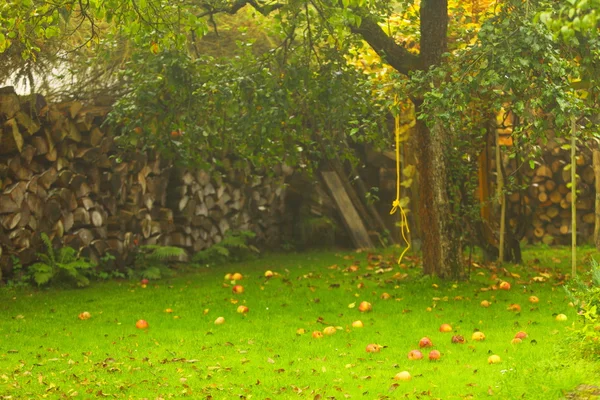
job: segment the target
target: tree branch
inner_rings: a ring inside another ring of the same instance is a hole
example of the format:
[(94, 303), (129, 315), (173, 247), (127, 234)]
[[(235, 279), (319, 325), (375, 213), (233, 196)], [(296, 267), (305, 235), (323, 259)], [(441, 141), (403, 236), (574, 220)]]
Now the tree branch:
[(376, 21), (369, 17), (363, 17), (360, 27), (352, 27), (350, 31), (361, 36), (383, 60), (399, 72), (405, 75), (412, 71), (422, 69), (422, 63), (419, 56), (409, 52), (407, 49), (395, 42), (393, 38), (387, 35), (384, 30), (380, 27)]
[(212, 15), (222, 13), (234, 14), (247, 5), (250, 5), (262, 15), (266, 16), (275, 10), (282, 8), (285, 4), (281, 3), (262, 4), (263, 2), (259, 0), (236, 0), (229, 5), (230, 6), (217, 8), (211, 7), (205, 12), (199, 15), (199, 17), (203, 17), (208, 15)]

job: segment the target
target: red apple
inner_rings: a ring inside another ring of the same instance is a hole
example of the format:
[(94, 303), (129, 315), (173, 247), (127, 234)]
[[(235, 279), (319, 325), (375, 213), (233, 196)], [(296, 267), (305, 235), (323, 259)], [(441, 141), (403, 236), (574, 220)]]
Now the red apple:
[(323, 337), (323, 333), (319, 331), (313, 331), (312, 336), (314, 338), (321, 338)]
[(227, 273), (224, 277), (225, 280), (231, 280), (232, 275), (231, 273)]
[(463, 336), (459, 335), (455, 335), (451, 337), (451, 342), (457, 344), (464, 344), (465, 342), (465, 340)]
[(428, 357), (430, 361), (436, 361), (440, 359), (441, 355), (441, 353), (437, 350), (431, 350)]
[(243, 293), (244, 291), (244, 287), (240, 285), (234, 285), (232, 289), (233, 293), (238, 294)]
[(521, 310), (521, 306), (518, 304), (512, 304), (507, 308), (509, 311), (520, 312)]
[(268, 271), (265, 271), (264, 275), (266, 278), (270, 278), (274, 276), (274, 273), (270, 270), (266, 270)]
[(523, 331), (520, 331), (516, 333), (515, 338), (522, 339), (526, 338), (528, 335), (527, 333)]
[(362, 301), (359, 305), (358, 309), (362, 312), (368, 312), (372, 310), (372, 304), (366, 301)]
[(499, 286), (500, 289), (503, 290), (510, 290), (511, 286), (510, 283), (506, 282), (507, 281), (502, 281)]
[(411, 350), (408, 354), (408, 359), (411, 360), (419, 360), (423, 358), (423, 354), (418, 350)]
[(149, 282), (149, 280), (145, 278), (143, 279), (139, 282), (143, 285), (147, 285)]
[(136, 328), (141, 329), (147, 329), (149, 326), (148, 322), (144, 320), (138, 320), (136, 323)]
[(236, 280), (237, 281), (243, 279), (243, 278), (242, 274), (241, 274), (237, 272), (233, 274), (232, 273), (231, 278), (232, 280)]
[(90, 318), (91, 318), (91, 314), (88, 312), (86, 311), (79, 314), (78, 317), (81, 320), (86, 320)]
[(449, 333), (447, 332), (452, 332), (453, 329), (452, 329), (451, 325), (445, 323), (441, 325), (439, 329), (440, 332)]
[(433, 345), (432, 341), (427, 337), (424, 337), (420, 339), (419, 343), (419, 347), (421, 348), (432, 347)]
[(514, 338), (511, 340), (511, 344), (518, 344), (522, 343), (522, 339), (518, 338)]
[(370, 344), (366, 346), (366, 352), (369, 353), (379, 353), (381, 349), (382, 346), (381, 346), (377, 344)]
[(249, 308), (247, 306), (241, 305), (239, 307), (238, 305), (237, 311), (238, 313), (245, 314), (249, 312)]
[(529, 298), (529, 302), (534, 303), (532, 304), (537, 304), (539, 302), (539, 298), (536, 296), (530, 296)]

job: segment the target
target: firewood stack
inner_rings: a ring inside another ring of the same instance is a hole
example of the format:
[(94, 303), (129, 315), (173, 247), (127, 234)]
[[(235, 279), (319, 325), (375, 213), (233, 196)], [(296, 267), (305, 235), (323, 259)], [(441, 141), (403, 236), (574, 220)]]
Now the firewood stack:
[(43, 251), (40, 240), (40, 233), (46, 232), (57, 246), (66, 245), (80, 250), (83, 255), (97, 261), (108, 252), (117, 257), (117, 264), (121, 266), (131, 262), (133, 245), (152, 244), (183, 246), (191, 252), (198, 251), (220, 241), (229, 229), (250, 229), (256, 231), (258, 242), (270, 242), (279, 238), (279, 226), (283, 209), (282, 178), (252, 177), (250, 170), (238, 171), (229, 166), (222, 171), (203, 171), (179, 170), (153, 152), (123, 152), (116, 147), (112, 137), (101, 125), (109, 109), (105, 107), (83, 106), (79, 101), (49, 106), (40, 95), (18, 98), (12, 87), (0, 88), (0, 264), (5, 273), (11, 274), (12, 256), (17, 256), (23, 266), (36, 261), (36, 252)]
[[(539, 162), (531, 169), (527, 163), (521, 167), (525, 179), (528, 184), (524, 191), (516, 191), (509, 195), (511, 217), (510, 224), (515, 226), (518, 222), (519, 209), (523, 209), (522, 201), (525, 205), (525, 217), (530, 223), (526, 230), (526, 237), (530, 243), (558, 244), (565, 245), (571, 243), (571, 212), (572, 198), (570, 185), (571, 179), (570, 162), (570, 150), (563, 146), (569, 143), (567, 139), (559, 138), (552, 138), (545, 146), (544, 152)], [(592, 155), (590, 149), (585, 145), (579, 145), (577, 151), (577, 173), (578, 177), (576, 206), (577, 212), (577, 229), (578, 241), (593, 241), (595, 211), (594, 207), (595, 193), (594, 185), (595, 177), (592, 162)], [(507, 173), (514, 177), (516, 166), (513, 160), (508, 163)]]

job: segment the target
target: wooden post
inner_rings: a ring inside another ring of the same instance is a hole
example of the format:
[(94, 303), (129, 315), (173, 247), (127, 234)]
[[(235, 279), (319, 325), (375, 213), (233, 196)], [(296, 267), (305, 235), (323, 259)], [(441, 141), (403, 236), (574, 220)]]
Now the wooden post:
[(600, 149), (593, 149), (593, 166), (595, 178), (595, 214), (594, 237), (594, 242), (597, 249), (600, 250)]
[(572, 116), (571, 121), (571, 192), (571, 197), (572, 201), (571, 205), (572, 231), (572, 256), (571, 254), (572, 262), (572, 277), (576, 277), (576, 261), (577, 251), (576, 247), (577, 241), (577, 229), (576, 222), (577, 224), (576, 211), (576, 189), (577, 185), (576, 174), (576, 120), (575, 116)]
[(504, 249), (505, 229), (506, 203), (504, 200), (504, 181), (502, 171), (499, 131), (498, 129), (495, 129), (496, 153), (496, 162), (497, 184), (497, 193), (498, 201), (501, 207), (500, 228), (499, 249), (499, 256), (498, 260), (500, 264), (504, 262)]

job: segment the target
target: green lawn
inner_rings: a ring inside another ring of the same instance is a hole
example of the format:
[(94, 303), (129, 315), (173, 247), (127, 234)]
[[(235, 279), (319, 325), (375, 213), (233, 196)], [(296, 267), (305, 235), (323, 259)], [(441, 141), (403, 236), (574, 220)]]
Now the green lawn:
[[(397, 267), (394, 254), (368, 258), (366, 253), (317, 252), (267, 256), (251, 262), (197, 270), (175, 278), (151, 282), (145, 289), (137, 282), (94, 283), (90, 288), (68, 290), (0, 289), (0, 399), (55, 398), (209, 398), (213, 399), (362, 398), (477, 399), (491, 397), (506, 399), (560, 399), (580, 384), (600, 385), (600, 364), (580, 359), (567, 347), (567, 330), (577, 319), (575, 310), (569, 306), (559, 282), (561, 271), (569, 271), (568, 249), (526, 249), (526, 266), (503, 269), (474, 268), (472, 282), (442, 282), (420, 277), (418, 267)], [(406, 356), (427, 335), (442, 355), (438, 362), (427, 361), (428, 349), (423, 349), (424, 359), (412, 362)], [(223, 279), (226, 272), (242, 272), (244, 293), (232, 294), (232, 282)], [(339, 328), (334, 335), (316, 339), (310, 333), (330, 325)], [(512, 286), (511, 290), (481, 290), (506, 279)], [(394, 375), (403, 370), (410, 371), (412, 381), (393, 381)], [(529, 336), (520, 344), (510, 344), (517, 331), (526, 331)], [(373, 303), (373, 312), (360, 313), (358, 305), (362, 300)], [(378, 353), (368, 353), (364, 350), (370, 342), (386, 346)], [(487, 338), (482, 343), (470, 340), (474, 330), (481, 330)], [(451, 344), (451, 335), (464, 335), (467, 344)], [(438, 328), (443, 323), (451, 324), (455, 333), (441, 333)], [(135, 329), (139, 318), (149, 321), (148, 330)], [(501, 364), (487, 364), (492, 353), (501, 356)], [(582, 267), (593, 251), (581, 249)], [(545, 283), (532, 281), (543, 273), (552, 274)], [(250, 307), (247, 315), (235, 312), (239, 304)], [(523, 308), (519, 314), (506, 308), (516, 302)], [(568, 322), (556, 322), (555, 314), (566, 313)], [(91, 313), (90, 320), (77, 319), (83, 310)], [(354, 320), (363, 320), (364, 328), (351, 328)], [(279, 274), (270, 279), (264, 277), (266, 269)], [(527, 301), (532, 294), (540, 298), (538, 305)], [(224, 325), (213, 324), (219, 315), (225, 318)], [(482, 299), (492, 303), (488, 309), (480, 306)], [(352, 265), (359, 265), (354, 273), (346, 269)], [(386, 291), (392, 299), (379, 298)], [(409, 277), (395, 280), (396, 273)]]

